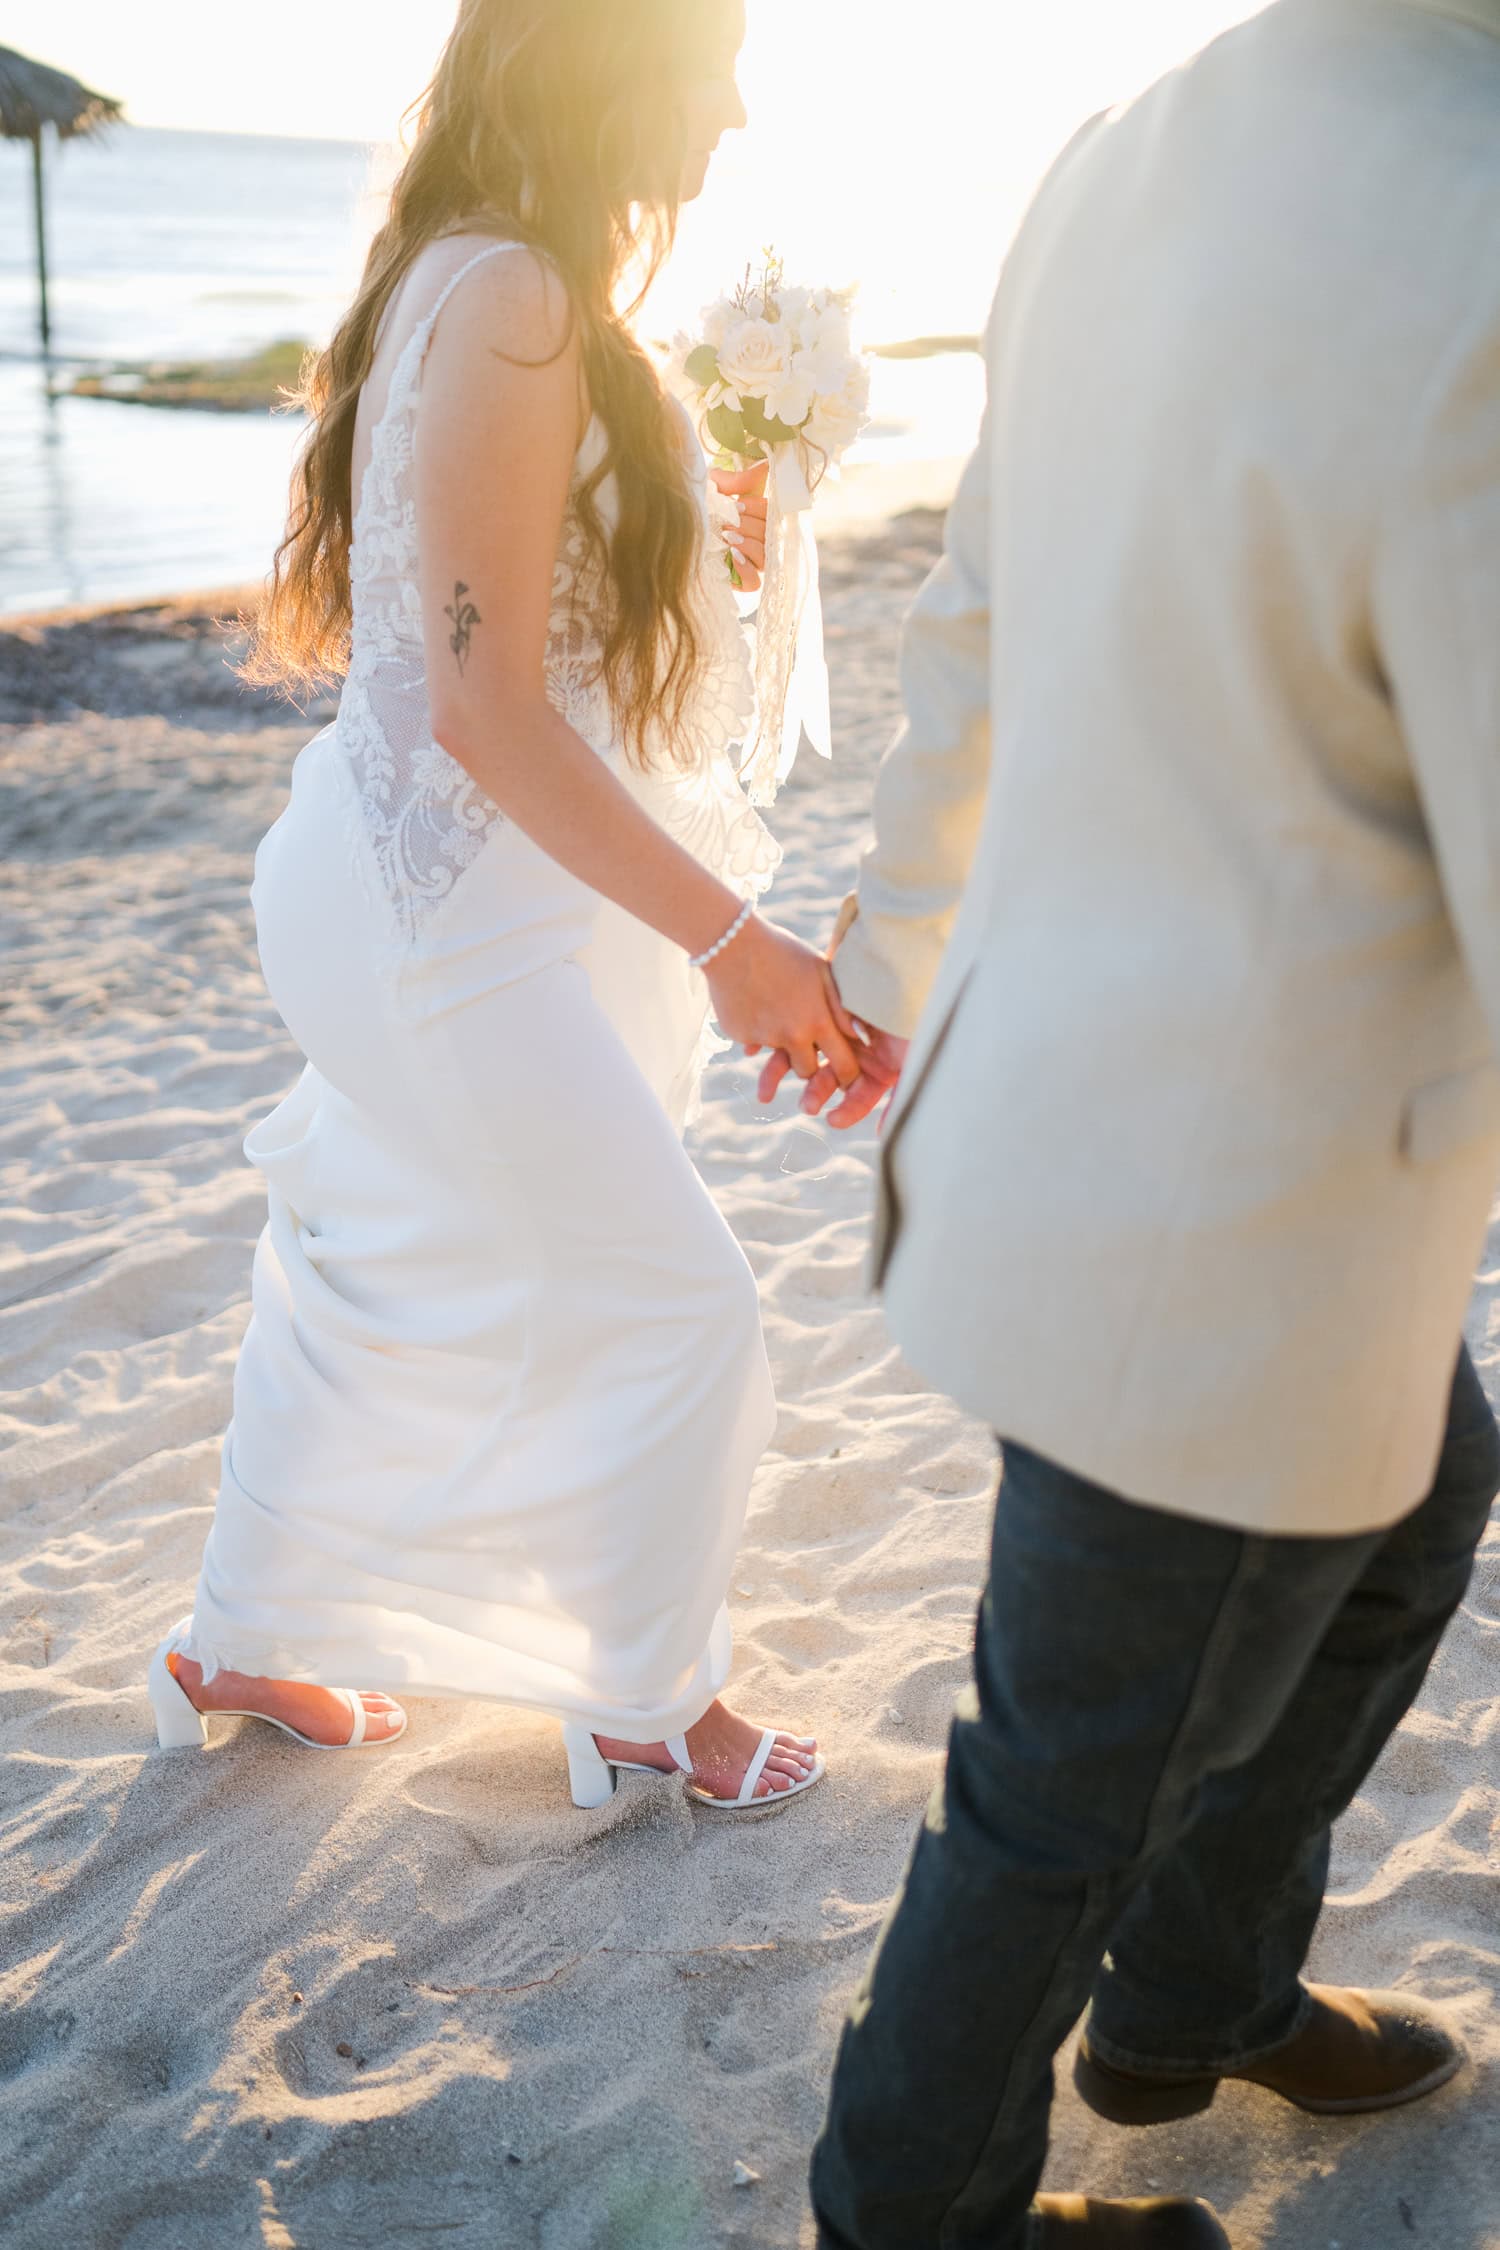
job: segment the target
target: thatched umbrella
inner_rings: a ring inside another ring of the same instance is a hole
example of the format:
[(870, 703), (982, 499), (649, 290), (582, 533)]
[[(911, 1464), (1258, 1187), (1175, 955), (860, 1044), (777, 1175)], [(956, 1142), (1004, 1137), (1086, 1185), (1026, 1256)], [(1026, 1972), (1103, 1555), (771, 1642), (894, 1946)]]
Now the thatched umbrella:
[(29, 140), (32, 145), (41, 336), (44, 352), (50, 347), (51, 329), (49, 306), (44, 187), (44, 130), (50, 125), (60, 140), (92, 134), (121, 117), (122, 104), (92, 91), (70, 75), (36, 62), (11, 49), (0, 47), (0, 136), (15, 140)]

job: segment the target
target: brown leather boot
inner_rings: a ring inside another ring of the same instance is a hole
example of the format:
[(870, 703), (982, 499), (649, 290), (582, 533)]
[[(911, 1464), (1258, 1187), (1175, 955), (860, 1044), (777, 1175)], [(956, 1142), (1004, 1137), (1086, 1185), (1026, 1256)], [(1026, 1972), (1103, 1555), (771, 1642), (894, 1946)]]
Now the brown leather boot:
[(1091, 2054), (1086, 2038), (1080, 2042), (1074, 2070), (1075, 2086), (1094, 2112), (1121, 2125), (1145, 2125), (1181, 2118), (1207, 2109), (1225, 2077), (1265, 2087), (1306, 2111), (1330, 2115), (1384, 2110), (1420, 2099), (1452, 2079), (1466, 2059), (1462, 2045), (1406, 1993), (1363, 1991), (1314, 1985), (1307, 1988), (1314, 2006), (1305, 2025), (1280, 2047), (1239, 2071), (1176, 2077), (1122, 2071)]
[(1032, 2250), (1231, 2250), (1230, 2239), (1208, 2203), (1180, 2198), (1125, 2201), (1105, 2201), (1076, 2195), (1040, 2196), (1034, 2204)]

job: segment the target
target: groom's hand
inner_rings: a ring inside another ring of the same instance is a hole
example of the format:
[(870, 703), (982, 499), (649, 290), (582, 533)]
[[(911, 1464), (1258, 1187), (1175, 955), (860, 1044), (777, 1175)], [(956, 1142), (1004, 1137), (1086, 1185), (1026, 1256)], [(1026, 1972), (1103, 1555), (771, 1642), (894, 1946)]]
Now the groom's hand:
[[(827, 1116), (829, 1125), (844, 1131), (862, 1122), (898, 1086), (911, 1042), (866, 1024), (845, 1014), (845, 1021), (853, 1025), (859, 1039), (854, 1051), (860, 1066), (859, 1076), (847, 1088), (843, 1101)], [(805, 1115), (821, 1115), (841, 1083), (826, 1063), (808, 1078), (800, 1105)], [(761, 1072), (757, 1091), (762, 1105), (772, 1102), (794, 1064), (791, 1055), (784, 1049), (773, 1053)], [(826, 954), (833, 988), (837, 992), (835, 963), (838, 950), (857, 916), (857, 903), (853, 894), (843, 902)], [(753, 1056), (761, 1050), (749, 1047), (746, 1054)]]
[[(861, 1072), (836, 1108), (828, 1114), (827, 1124), (844, 1131), (862, 1122), (897, 1087), (909, 1050), (909, 1041), (854, 1020), (863, 1037), (855, 1050)], [(808, 1115), (820, 1115), (839, 1088), (836, 1074), (825, 1064), (807, 1081), (799, 1107)], [(772, 1102), (792, 1067), (791, 1056), (779, 1049), (764, 1066), (759, 1083), (759, 1099), (763, 1104)]]

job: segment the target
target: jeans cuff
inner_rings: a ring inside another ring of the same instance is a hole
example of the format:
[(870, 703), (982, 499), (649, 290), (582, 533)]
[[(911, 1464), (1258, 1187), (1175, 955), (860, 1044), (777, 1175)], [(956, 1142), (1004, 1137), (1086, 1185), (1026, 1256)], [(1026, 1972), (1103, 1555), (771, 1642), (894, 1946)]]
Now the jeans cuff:
[(1091, 2020), (1084, 2031), (1089, 2053), (1106, 2066), (1134, 2076), (1168, 2078), (1204, 2075), (1223, 2076), (1250, 2067), (1266, 2059), (1298, 2035), (1310, 2019), (1314, 2003), (1306, 1988), (1299, 1984), (1296, 2003), (1289, 2021), (1272, 2036), (1262, 2036), (1253, 2024), (1250, 2033), (1229, 2046), (1207, 2051), (1201, 2047), (1195, 2052), (1144, 2052), (1124, 2046), (1100, 2033)]

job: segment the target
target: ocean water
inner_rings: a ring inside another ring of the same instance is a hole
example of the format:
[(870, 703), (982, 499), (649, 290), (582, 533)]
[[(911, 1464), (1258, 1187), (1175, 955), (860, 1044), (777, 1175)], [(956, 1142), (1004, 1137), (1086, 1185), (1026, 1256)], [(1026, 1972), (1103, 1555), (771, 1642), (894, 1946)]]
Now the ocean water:
[[(28, 148), (0, 142), (0, 614), (236, 584), (262, 576), (281, 528), (290, 465), (301, 427), (295, 417), (152, 410), (60, 395), (80, 366), (101, 361), (231, 355), (289, 336), (321, 341), (330, 331), (355, 284), (380, 208), (380, 156), (358, 144), (121, 128), (99, 142), (66, 146), (49, 165), (54, 368), (43, 369), (37, 339)], [(876, 419), (840, 492), (819, 503), (829, 520), (882, 513), (887, 507), (944, 496), (956, 461), (972, 442), (982, 404), (982, 369), (971, 354), (876, 365)]]

